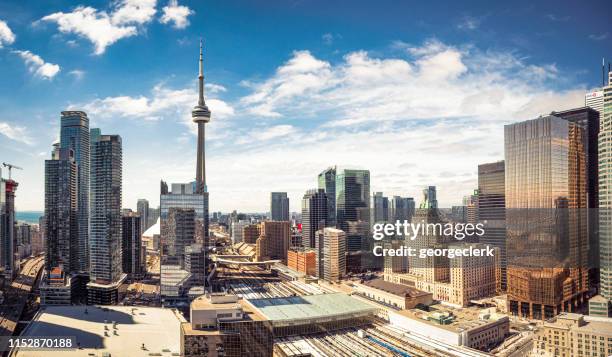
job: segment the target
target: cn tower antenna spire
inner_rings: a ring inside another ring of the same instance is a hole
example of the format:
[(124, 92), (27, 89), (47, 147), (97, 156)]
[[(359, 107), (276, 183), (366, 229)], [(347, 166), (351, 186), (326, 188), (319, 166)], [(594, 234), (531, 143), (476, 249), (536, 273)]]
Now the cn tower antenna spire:
[(198, 75), (199, 83), (199, 94), (198, 105), (203, 107), (205, 103), (204, 98), (204, 85), (203, 64), (203, 41), (201, 37), (200, 39), (200, 44), (199, 65), (199, 77)]

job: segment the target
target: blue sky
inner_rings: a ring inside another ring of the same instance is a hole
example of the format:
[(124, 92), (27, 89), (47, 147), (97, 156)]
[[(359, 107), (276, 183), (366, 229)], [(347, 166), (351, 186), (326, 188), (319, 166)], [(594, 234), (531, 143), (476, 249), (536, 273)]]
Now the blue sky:
[(383, 1), (191, 1), (120, 0), (114, 1), (2, 1), (0, 10), (0, 159), (26, 168), (13, 176), (20, 181), (17, 205), (20, 210), (43, 209), (44, 162), (58, 136), (60, 110), (86, 109), (93, 124), (106, 133), (122, 135), (124, 147), (124, 207), (135, 207), (137, 197), (158, 203), (159, 179), (183, 183), (193, 179), (195, 168), (195, 126), (188, 120), (191, 107), (196, 104), (197, 51), (200, 35), (205, 39), (205, 69), (208, 104), (214, 116), (207, 128), (207, 163), (211, 210), (265, 211), (269, 206), (269, 191), (288, 191), (295, 211), (305, 190), (316, 186), (316, 174), (330, 165), (370, 168), (373, 191), (419, 197), (420, 186), (437, 185), (442, 206), (456, 204), (477, 185), (477, 164), (503, 159), (503, 125), (549, 112), (582, 105), (585, 91), (601, 83), (601, 57), (612, 58), (612, 4), (608, 1), (574, 2), (546, 1), (502, 2), (480, 1), (455, 2)]

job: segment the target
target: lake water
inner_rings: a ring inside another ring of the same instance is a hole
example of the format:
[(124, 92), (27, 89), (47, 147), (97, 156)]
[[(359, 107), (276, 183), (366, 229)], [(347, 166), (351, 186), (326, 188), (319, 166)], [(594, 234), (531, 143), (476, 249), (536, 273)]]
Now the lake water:
[(39, 218), (44, 215), (44, 212), (40, 211), (17, 211), (16, 214), (16, 220), (18, 221), (22, 221), (33, 224), (38, 224), (39, 222)]

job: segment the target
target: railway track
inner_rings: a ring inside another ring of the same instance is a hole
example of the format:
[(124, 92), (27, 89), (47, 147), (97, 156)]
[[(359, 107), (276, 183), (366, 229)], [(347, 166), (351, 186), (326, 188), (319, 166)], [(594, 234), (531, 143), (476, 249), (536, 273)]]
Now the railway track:
[(44, 258), (41, 256), (29, 259), (21, 269), (20, 273), (14, 281), (10, 285), (6, 292), (5, 301), (2, 305), (2, 309), (0, 309), (0, 335), (7, 336), (13, 335), (20, 317), (31, 293), (34, 288), (36, 281), (44, 263)]

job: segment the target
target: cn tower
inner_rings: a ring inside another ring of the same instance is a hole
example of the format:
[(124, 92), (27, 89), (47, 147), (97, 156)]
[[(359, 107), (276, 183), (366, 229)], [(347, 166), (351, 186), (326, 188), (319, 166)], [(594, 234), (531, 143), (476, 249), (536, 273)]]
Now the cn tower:
[(198, 104), (192, 109), (192, 118), (193, 122), (197, 123), (198, 128), (197, 147), (196, 187), (196, 193), (202, 194), (207, 191), (206, 187), (205, 154), (205, 124), (210, 121), (211, 113), (205, 103), (204, 96), (204, 86), (203, 63), (203, 51), (202, 40), (200, 40), (199, 72), (198, 81), (199, 79), (199, 93)]

